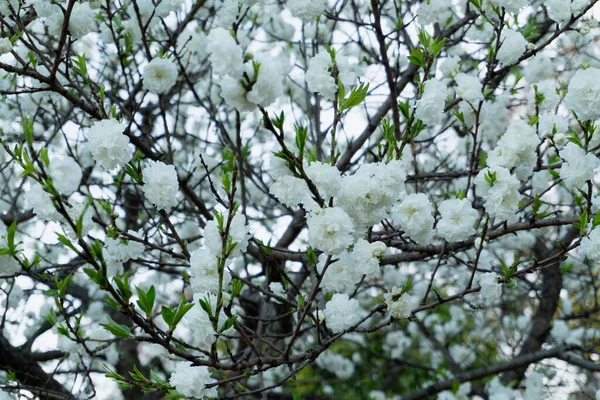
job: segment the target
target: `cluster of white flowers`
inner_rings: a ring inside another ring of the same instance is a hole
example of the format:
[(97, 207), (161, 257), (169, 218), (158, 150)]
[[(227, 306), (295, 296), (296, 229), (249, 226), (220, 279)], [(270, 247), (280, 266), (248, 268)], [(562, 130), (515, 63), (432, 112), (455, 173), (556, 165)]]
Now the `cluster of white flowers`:
[(337, 254), (343, 251), (353, 243), (354, 239), (354, 223), (348, 214), (342, 209), (338, 207), (331, 207), (311, 213), (307, 219), (309, 243), (312, 247), (317, 248), (323, 251), (327, 254)]
[[(131, 259), (139, 258), (144, 252), (145, 248), (144, 244), (133, 240), (127, 240), (113, 239), (107, 237), (105, 240), (105, 249), (106, 251), (104, 256), (107, 266), (107, 274), (110, 276), (114, 276), (122, 271), (122, 264)], [(142, 231), (136, 232), (131, 230), (127, 233), (137, 237), (141, 236)]]
[(445, 0), (431, 0), (428, 2), (422, 2), (418, 11), (418, 20), (420, 24), (425, 25), (436, 23), (438, 23), (445, 26), (453, 22), (456, 11), (452, 3)]
[(313, 92), (319, 93), (324, 98), (333, 101), (338, 90), (338, 85), (332, 74), (334, 70), (334, 65), (337, 72), (337, 77), (346, 87), (352, 85), (356, 79), (356, 74), (349, 63), (347, 58), (338, 54), (335, 55), (334, 61), (328, 52), (320, 52), (310, 59), (305, 78), (309, 88)]
[(6, 38), (0, 38), (0, 55), (5, 54), (11, 52), (13, 47), (11, 42), (10, 39)]
[(176, 194), (179, 188), (179, 184), (177, 174), (174, 166), (158, 161), (151, 160), (147, 166), (142, 170), (144, 186), (142, 188), (147, 199), (160, 210), (168, 211), (177, 204)]
[(472, 348), (466, 345), (462, 344), (452, 344), (449, 349), (449, 353), (453, 360), (459, 365), (464, 368), (468, 367), (473, 364), (476, 359), (476, 355)]
[(537, 93), (539, 101), (537, 103), (540, 112), (552, 112), (560, 102), (560, 96), (557, 94), (556, 87), (553, 82), (548, 81), (544, 81), (534, 85), (534, 87), (528, 92), (528, 109), (534, 112), (536, 103), (535, 98)]
[[(216, 255), (207, 248), (198, 249), (191, 253), (189, 274), (191, 278), (190, 281), (192, 288), (195, 293), (203, 293), (208, 292), (216, 294), (219, 292), (219, 265), (217, 256), (221, 254), (220, 250)], [(222, 282), (223, 288), (231, 282), (231, 273), (224, 267)]]
[(488, 272), (490, 273), (485, 273), (479, 276), (479, 280), (478, 281), (481, 288), (479, 294), (483, 304), (490, 305), (494, 303), (499, 300), (502, 294), (502, 285), (498, 281), (500, 276), (493, 272)]
[(243, 50), (236, 42), (232, 35), (226, 29), (220, 28), (216, 28), (210, 32), (207, 39), (208, 41), (207, 50), (210, 54), (210, 61), (213, 74), (222, 76), (229, 75), (235, 78), (240, 78), (244, 70)]
[[(370, 243), (363, 239), (359, 239), (354, 245), (352, 251), (345, 251), (334, 257), (338, 260), (330, 264), (327, 269), (321, 283), (321, 287), (326, 291), (332, 291), (344, 293), (351, 293), (364, 275), (375, 276), (379, 274), (379, 259), (383, 256), (386, 246), (381, 242)], [(317, 267), (318, 271), (322, 273), (325, 267), (328, 256), (321, 253)]]
[(391, 316), (397, 319), (404, 319), (409, 318), (412, 312), (419, 304), (419, 300), (416, 296), (412, 296), (407, 293), (402, 293), (401, 289), (395, 286), (394, 286), (390, 292), (384, 294), (385, 303), (387, 307), (387, 309)]
[(370, 163), (362, 164), (353, 175), (343, 177), (341, 189), (339, 193), (338, 204), (353, 220), (358, 232), (362, 232), (367, 227), (377, 223), (388, 216), (392, 206), (405, 192), (406, 173), (401, 161), (391, 161), (387, 163)]
[(484, 206), (489, 215), (500, 220), (506, 220), (510, 223), (515, 221), (519, 218), (516, 214), (520, 198), (519, 189), (519, 182), (515, 176), (511, 174), (506, 168), (499, 167), (493, 168), (486, 168), (480, 171), (474, 182), (477, 187), (479, 195), (486, 199)]
[(572, 14), (577, 14), (582, 11), (585, 6), (590, 3), (586, 0), (545, 0), (544, 4), (547, 8), (549, 17), (556, 22), (560, 24), (567, 21), (571, 18)]
[[(247, 224), (244, 215), (240, 213), (236, 213), (231, 220), (229, 227), (228, 236), (231, 240), (231, 242), (237, 244), (231, 250), (228, 258), (233, 258), (246, 251), (250, 238)], [(223, 245), (221, 235), (218, 226), (217, 221), (213, 220), (208, 221), (204, 229), (204, 243), (206, 247), (212, 254), (219, 255), (221, 254)], [(224, 221), (228, 221), (228, 214), (226, 213), (223, 217)]]
[(438, 208), (441, 218), (437, 225), (437, 234), (449, 242), (456, 242), (464, 240), (475, 233), (474, 225), (479, 216), (478, 212), (472, 208), (471, 202), (466, 198), (461, 200), (457, 199), (452, 199), (443, 201)]
[(0, 0), (0, 15), (9, 16), (14, 15), (11, 11), (11, 7), (16, 13), (19, 9), (19, 0)]
[(24, 197), (26, 209), (32, 209), (40, 218), (50, 221), (54, 221), (59, 218), (59, 214), (54, 207), (49, 195), (44, 190), (41, 185), (36, 182), (32, 182), (29, 190), (25, 193)]
[(362, 315), (360, 306), (358, 301), (354, 299), (350, 299), (347, 294), (336, 293), (326, 304), (325, 310), (323, 312), (327, 326), (333, 333), (340, 333), (354, 325), (360, 321)]
[(510, 65), (516, 63), (525, 51), (527, 44), (526, 40), (520, 32), (508, 29), (503, 29), (501, 36), (501, 43), (499, 48), (496, 53), (496, 57), (501, 64), (506, 65)]
[(145, 66), (143, 73), (143, 84), (146, 89), (157, 94), (162, 94), (166, 92), (174, 86), (177, 80), (178, 72), (176, 64), (170, 60), (165, 58), (159, 58), (157, 57)]
[(474, 105), (476, 105), (479, 101), (483, 100), (482, 85), (478, 78), (474, 76), (468, 75), (464, 73), (460, 73), (454, 77), (457, 85), (456, 94), (465, 101)]
[(521, 165), (532, 168), (535, 163), (537, 158), (536, 149), (540, 141), (533, 127), (526, 122), (521, 120), (514, 120), (509, 126), (505, 134), (501, 137), (496, 146), (488, 155), (487, 161), (487, 165), (491, 167), (498, 167), (513, 168)]
[(444, 83), (436, 79), (431, 79), (425, 82), (423, 95), (416, 103), (415, 117), (427, 125), (432, 126), (441, 122), (444, 112), (445, 101), (448, 96), (448, 89)]
[(513, 400), (515, 396), (515, 392), (512, 388), (502, 385), (498, 376), (495, 376), (486, 386), (486, 391), (489, 397), (489, 400)]
[(317, 187), (321, 195), (326, 202), (330, 199), (336, 197), (339, 193), (343, 185), (341, 175), (339, 169), (331, 165), (315, 161), (310, 164), (305, 170), (306, 173), (309, 178)]
[(532, 83), (532, 84), (552, 77), (555, 70), (555, 66), (550, 58), (547, 57), (540, 53), (538, 53), (535, 57), (531, 58), (528, 63), (523, 69), (523, 74), (528, 82)]
[(57, 191), (66, 196), (70, 195), (78, 189), (82, 179), (83, 175), (81, 168), (77, 162), (71, 158), (58, 157), (51, 160), (48, 172), (49, 175), (52, 180), (52, 184)]
[(600, 160), (592, 154), (589, 154), (575, 143), (570, 142), (560, 151), (560, 155), (564, 162), (560, 169), (560, 175), (567, 187), (575, 189), (578, 188), (583, 188), (586, 181), (593, 179), (595, 170), (597, 169), (600, 164)]
[(95, 12), (90, 6), (88, 2), (76, 2), (73, 6), (69, 20), (69, 27), (68, 27), (70, 35), (75, 39), (81, 39), (88, 33), (95, 28)]
[(286, 4), (291, 13), (296, 17), (300, 18), (306, 22), (313, 22), (325, 9), (327, 4), (327, 0), (313, 0), (309, 1), (303, 0), (289, 0)]
[(515, 13), (513, 14), (519, 13), (520, 9), (528, 5), (528, 0), (489, 0), (492, 4), (498, 7), (502, 7), (509, 13)]
[(128, 163), (133, 154), (133, 149), (127, 136), (123, 134), (126, 126), (113, 119), (108, 119), (95, 122), (86, 135), (88, 139), (88, 145), (91, 153), (100, 166), (109, 171)]
[(585, 257), (595, 262), (600, 262), (600, 229), (593, 228), (586, 236), (581, 239), (581, 243), (579, 249), (580, 254)]
[(427, 196), (422, 193), (408, 195), (402, 202), (395, 205), (392, 209), (391, 215), (394, 222), (400, 226), (408, 235), (413, 240), (421, 244), (429, 244), (433, 235), (433, 225), (435, 221), (433, 215), (433, 207)]
[(176, 367), (169, 380), (170, 384), (175, 387), (178, 392), (187, 397), (191, 397), (200, 399), (218, 397), (217, 387), (208, 388), (205, 386), (216, 382), (210, 374), (208, 367), (202, 366), (195, 366), (190, 362), (178, 362)]
[(452, 78), (459, 72), (461, 59), (457, 56), (450, 56), (441, 63), (439, 67), (444, 77), (448, 78)]
[(344, 380), (349, 379), (354, 373), (355, 369), (354, 364), (350, 359), (346, 358), (339, 354), (328, 351), (325, 351), (317, 358), (316, 363), (319, 367), (328, 371), (331, 373), (336, 375), (338, 379)]
[(543, 381), (544, 375), (535, 371), (533, 371), (526, 374), (525, 385), (525, 396), (527, 400), (540, 400), (544, 398), (543, 396), (544, 386)]
[(281, 203), (290, 207), (296, 206), (299, 204), (304, 204), (305, 208), (308, 209), (318, 208), (318, 206), (315, 207), (314, 200), (312, 200), (308, 186), (304, 180), (288, 175), (284, 175), (276, 179), (276, 180), (269, 188), (271, 194), (277, 198)]
[[(254, 63), (250, 61), (244, 64), (246, 75), (252, 84), (242, 84), (243, 80), (227, 74), (221, 81), (221, 97), (231, 106), (235, 108), (239, 111), (251, 111), (255, 109), (257, 105), (265, 107), (276, 101), (283, 93), (283, 82), (282, 77), (290, 71), (286, 71), (280, 58), (265, 54), (260, 53), (255, 56), (255, 60), (259, 65), (258, 69), (254, 68)], [(252, 87), (248, 91), (248, 85)]]
[[(199, 302), (204, 296), (198, 293), (193, 293), (193, 302), (194, 306), (186, 313), (183, 319), (191, 334), (191, 340), (192, 344), (204, 350), (209, 350), (216, 339), (216, 333), (209, 315), (200, 305)], [(221, 321), (225, 321), (227, 319), (220, 319)]]
[(600, 118), (600, 81), (598, 78), (600, 69), (593, 68), (589, 68), (584, 70), (583, 69), (576, 72), (569, 82), (567, 95), (565, 97), (565, 105), (571, 110), (576, 113), (579, 120), (590, 120)]

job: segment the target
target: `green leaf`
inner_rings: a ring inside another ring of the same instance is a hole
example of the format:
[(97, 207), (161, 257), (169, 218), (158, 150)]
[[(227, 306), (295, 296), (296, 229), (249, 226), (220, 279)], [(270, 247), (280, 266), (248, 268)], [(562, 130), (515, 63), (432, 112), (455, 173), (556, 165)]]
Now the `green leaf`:
[(597, 213), (594, 218), (592, 222), (593, 227), (600, 225), (600, 213)]
[(28, 118), (24, 118), (22, 122), (23, 129), (24, 135), (28, 144), (32, 146), (33, 140), (33, 120), (32, 120)]
[(127, 338), (133, 338), (132, 334), (129, 327), (125, 326), (126, 325), (119, 324), (110, 318), (110, 316), (106, 315), (106, 320), (107, 318), (108, 323), (104, 324), (99, 324), (104, 328), (110, 332), (114, 335), (118, 337)]
[(305, 303), (305, 299), (304, 295), (300, 294), (297, 299), (297, 309), (301, 309), (304, 305)]
[(224, 332), (232, 327), (237, 319), (237, 316), (231, 316), (233, 317), (229, 317), (220, 329), (219, 332), (219, 334)]
[(343, 100), (342, 104), (340, 106), (340, 112), (350, 109), (362, 103), (365, 99), (367, 95), (369, 87), (369, 84), (362, 84), (358, 87), (353, 89), (353, 90), (347, 99)]
[(113, 282), (115, 282), (117, 286), (117, 291), (126, 302), (129, 302), (129, 300), (133, 294), (129, 287), (129, 275), (126, 273), (119, 277), (115, 277), (113, 278)]
[(17, 252), (16, 250), (15, 237), (16, 230), (17, 224), (17, 219), (14, 219), (12, 223), (9, 227), (7, 231), (6, 239), (9, 251), (10, 251), (12, 256), (16, 256)]
[(345, 97), (345, 87), (342, 81), (338, 78), (337, 82), (338, 88), (338, 97), (340, 105), (340, 113), (341, 111), (341, 103), (342, 105)]
[(172, 326), (173, 319), (174, 315), (174, 311), (170, 308), (163, 306), (161, 310), (161, 314), (166, 324), (170, 327)]
[(78, 251), (76, 248), (67, 237), (59, 233), (57, 233), (57, 235), (59, 242), (77, 253)]
[(146, 291), (136, 286), (136, 289), (139, 299), (137, 303), (141, 310), (145, 312), (148, 318), (150, 318), (153, 310), (155, 301), (156, 295), (155, 287), (153, 285)]

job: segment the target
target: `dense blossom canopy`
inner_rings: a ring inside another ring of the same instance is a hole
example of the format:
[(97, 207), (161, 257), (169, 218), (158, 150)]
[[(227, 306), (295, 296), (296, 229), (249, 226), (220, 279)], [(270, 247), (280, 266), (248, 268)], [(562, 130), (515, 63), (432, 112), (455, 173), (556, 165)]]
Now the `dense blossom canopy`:
[(0, 0), (0, 400), (23, 398), (56, 399), (432, 399), (600, 399), (600, 46), (600, 0)]

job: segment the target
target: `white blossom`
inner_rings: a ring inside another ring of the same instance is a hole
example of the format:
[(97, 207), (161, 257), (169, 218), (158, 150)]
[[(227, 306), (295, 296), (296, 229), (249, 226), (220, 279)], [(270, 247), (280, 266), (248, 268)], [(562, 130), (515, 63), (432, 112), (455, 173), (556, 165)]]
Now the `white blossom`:
[(438, 235), (445, 239), (451, 243), (465, 240), (470, 236), (475, 233), (474, 225), (479, 216), (478, 212), (472, 208), (471, 202), (467, 199), (450, 199), (442, 202), (438, 208), (441, 218), (436, 227)]
[(511, 168), (523, 165), (533, 167), (537, 159), (536, 149), (539, 143), (539, 139), (534, 128), (524, 121), (520, 120), (514, 120), (508, 128), (505, 134), (501, 137), (496, 146), (488, 155), (487, 161), (487, 165), (491, 167), (500, 167)]
[(207, 39), (208, 41), (207, 50), (210, 54), (210, 60), (212, 68), (212, 72), (216, 75), (230, 75), (234, 78), (240, 78), (244, 70), (243, 59), (243, 53), (242, 49), (228, 31), (222, 28), (216, 28), (210, 32)]
[[(206, 248), (196, 250), (191, 253), (190, 262), (190, 268), (188, 272), (190, 276), (190, 283), (194, 292), (199, 293), (209, 292), (215, 294), (219, 294), (219, 263), (216, 255)], [(231, 274), (225, 267), (222, 273), (222, 290), (231, 282)]]
[(515, 395), (514, 390), (509, 387), (503, 386), (498, 376), (495, 376), (486, 386), (486, 391), (489, 396), (489, 400), (513, 400)]
[(457, 84), (456, 94), (465, 101), (470, 103), (474, 105), (481, 100), (483, 100), (482, 85), (477, 77), (468, 75), (464, 73), (460, 73), (454, 77)]
[(480, 293), (480, 297), (483, 303), (489, 306), (499, 300), (502, 294), (502, 285), (497, 281), (500, 277), (499, 275), (493, 272), (485, 273), (479, 276)]
[(578, 115), (576, 116), (581, 120), (596, 119), (600, 118), (600, 81), (598, 77), (600, 73), (600, 69), (593, 68), (589, 68), (584, 70), (582, 69), (576, 72), (569, 82), (567, 95), (564, 100), (567, 107)]
[(71, 158), (64, 158), (60, 157), (51, 160), (48, 170), (49, 175), (52, 179), (52, 183), (55, 189), (62, 194), (69, 196), (78, 189), (83, 175), (81, 168), (77, 162)]
[(160, 210), (164, 210), (168, 211), (177, 204), (176, 194), (179, 188), (179, 184), (176, 171), (174, 166), (165, 164), (163, 162), (151, 160), (147, 166), (142, 170), (143, 176), (143, 184), (142, 189), (146, 198)]
[[(333, 101), (338, 88), (337, 81), (333, 78), (332, 74), (334, 63), (331, 56), (328, 52), (320, 52), (310, 59), (305, 78), (309, 88), (313, 92), (319, 93), (325, 99)], [(352, 69), (346, 57), (337, 54), (335, 57), (335, 65), (338, 71), (338, 78), (346, 87), (351, 86), (356, 78), (356, 75)]]
[(448, 94), (448, 90), (445, 84), (436, 79), (431, 79), (425, 82), (423, 95), (416, 103), (416, 108), (415, 117), (424, 123), (429, 126), (435, 125), (440, 123), (442, 119), (444, 110), (445, 101)]
[(541, 99), (537, 105), (541, 113), (553, 111), (560, 102), (560, 98), (556, 91), (556, 87), (555, 84), (549, 81), (543, 81), (532, 87), (528, 94), (528, 108), (532, 114), (535, 110), (536, 103), (535, 98), (537, 93), (539, 99)]
[(354, 364), (351, 360), (346, 358), (339, 354), (328, 351), (325, 351), (317, 358), (316, 363), (319, 367), (328, 371), (336, 375), (338, 379), (345, 380), (349, 379), (354, 373), (355, 369)]
[(492, 4), (493, 4), (498, 7), (504, 7), (507, 12), (517, 14), (520, 10), (520, 9), (528, 5), (528, 1), (526, 0), (490, 0)]
[(81, 39), (95, 27), (95, 13), (87, 2), (80, 3), (76, 1), (73, 6), (69, 20), (69, 32), (74, 39)]
[(205, 386), (217, 381), (212, 378), (207, 366), (195, 366), (190, 362), (178, 362), (175, 370), (171, 375), (168, 383), (175, 387), (178, 392), (188, 397), (192, 397), (200, 399), (216, 397), (218, 394), (216, 385), (209, 389)]
[[(229, 224), (228, 237), (235, 246), (231, 250), (229, 257), (233, 258), (246, 251), (250, 239), (248, 228), (245, 217), (242, 213), (236, 213)], [(222, 238), (216, 220), (208, 221), (204, 229), (204, 244), (214, 255), (221, 255), (223, 248)], [(223, 215), (224, 225), (229, 218), (227, 213)]]
[(412, 296), (407, 293), (402, 293), (401, 289), (395, 286), (394, 286), (390, 292), (384, 294), (384, 297), (387, 309), (391, 316), (397, 319), (404, 319), (409, 318), (412, 313), (412, 310), (418, 306), (419, 300), (416, 296)]
[(388, 216), (392, 206), (405, 192), (406, 173), (401, 161), (396, 160), (386, 163), (372, 163), (362, 164), (353, 175), (344, 176), (337, 204), (349, 214), (355, 223), (357, 231), (361, 231), (370, 225), (377, 223)]
[(347, 250), (332, 258), (338, 259), (330, 263), (325, 271), (326, 262), (329, 257), (325, 254), (320, 254), (317, 266), (318, 273), (325, 273), (321, 282), (321, 286), (325, 292), (351, 293), (362, 278), (362, 273), (353, 262), (352, 255)]
[(582, 255), (595, 262), (600, 262), (600, 229), (595, 228), (590, 231), (587, 236), (583, 237), (580, 244), (579, 251)]
[(174, 86), (177, 80), (178, 73), (176, 64), (168, 59), (162, 58), (155, 58), (144, 68), (143, 77), (143, 84), (146, 89), (157, 94), (162, 94), (166, 92)]
[(95, 122), (86, 134), (90, 150), (98, 164), (108, 171), (113, 170), (128, 163), (133, 154), (133, 148), (129, 145), (130, 139), (124, 134), (125, 126), (114, 119), (108, 119)]
[(11, 42), (10, 39), (6, 38), (0, 38), (0, 55), (4, 54), (9, 53), (11, 52), (13, 47)]
[(301, 179), (290, 176), (282, 176), (275, 181), (269, 188), (270, 193), (278, 199), (281, 203), (290, 207), (293, 207), (306, 202), (310, 201), (311, 194), (305, 181)]
[(209, 350), (216, 339), (216, 333), (213, 327), (213, 325), (207, 312), (200, 306), (199, 301), (203, 299), (203, 295), (199, 293), (194, 293), (193, 298), (193, 302), (194, 306), (184, 315), (183, 320), (190, 331), (191, 335), (191, 341), (194, 345), (199, 347), (204, 350)]
[(309, 215), (307, 219), (309, 243), (313, 248), (321, 250), (327, 254), (336, 254), (341, 252), (353, 243), (354, 228), (354, 224), (346, 212), (337, 206), (320, 210)]
[(45, 192), (41, 185), (36, 182), (32, 182), (30, 190), (26, 191), (24, 198), (26, 206), (26, 209), (32, 209), (37, 215), (46, 220), (52, 221), (57, 220), (60, 216), (54, 207), (49, 194)]
[(526, 390), (525, 391), (525, 395), (527, 400), (540, 400), (544, 398), (543, 395), (544, 388), (543, 379), (544, 376), (540, 373), (535, 371), (533, 371), (526, 374), (525, 383)]
[(317, 187), (319, 192), (326, 201), (333, 197), (337, 197), (342, 187), (342, 178), (339, 170), (334, 166), (316, 161), (313, 161), (305, 170), (306, 174)]
[(583, 188), (586, 181), (593, 179), (595, 170), (600, 164), (600, 160), (592, 154), (587, 153), (575, 143), (570, 142), (560, 151), (560, 155), (564, 162), (560, 169), (560, 175), (567, 187), (572, 189)]
[(309, 1), (301, 0), (289, 0), (286, 5), (293, 15), (307, 22), (313, 22), (324, 10), (326, 8), (327, 2), (326, 0), (313, 0)]
[(360, 306), (357, 300), (348, 298), (350, 297), (346, 294), (342, 294), (336, 293), (326, 304), (324, 312), (325, 320), (328, 328), (334, 333), (340, 333), (359, 322), (361, 318)]
[(395, 223), (399, 225), (406, 233), (410, 238), (421, 244), (428, 244), (433, 236), (433, 229), (434, 219), (432, 215), (433, 209), (432, 205), (426, 195), (422, 193), (408, 195), (402, 202), (395, 205), (392, 210), (392, 217)]
[(245, 88), (241, 83), (239, 79), (227, 75), (222, 78), (220, 83), (221, 89), (220, 95), (225, 101), (229, 105), (235, 108), (240, 112), (251, 111), (256, 108), (256, 104), (249, 101), (246, 96), (247, 93)]
[(503, 29), (501, 36), (501, 44), (496, 54), (496, 58), (504, 65), (508, 65), (516, 63), (524, 52), (527, 44), (527, 42), (520, 32), (509, 29)]

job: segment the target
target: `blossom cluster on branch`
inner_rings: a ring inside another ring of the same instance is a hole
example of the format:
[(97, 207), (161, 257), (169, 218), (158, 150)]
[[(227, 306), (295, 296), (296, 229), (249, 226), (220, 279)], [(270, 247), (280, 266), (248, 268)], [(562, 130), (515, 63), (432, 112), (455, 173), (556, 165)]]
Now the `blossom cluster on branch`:
[(0, 0), (0, 400), (23, 398), (82, 399), (190, 398), (195, 399), (491, 399), (600, 398), (600, 27), (597, 0)]

